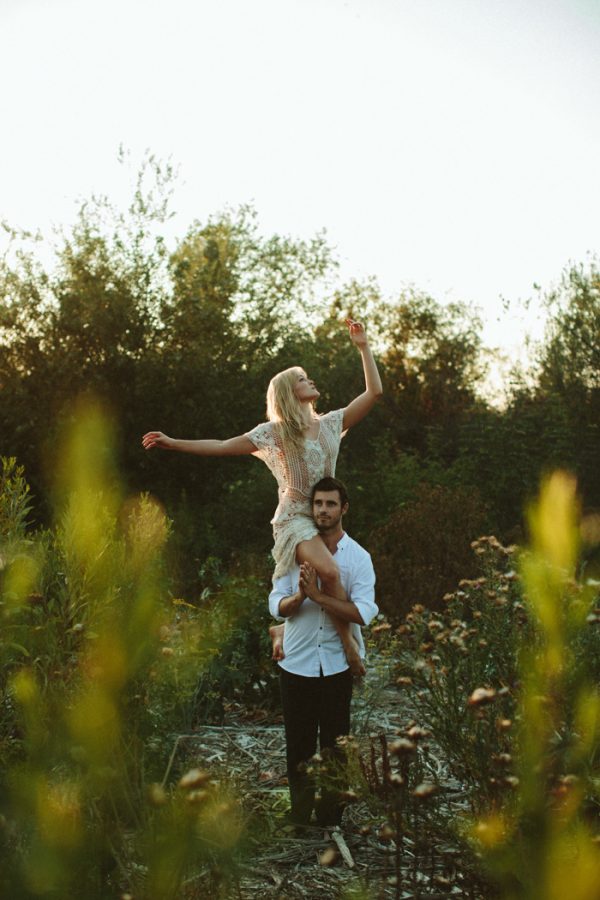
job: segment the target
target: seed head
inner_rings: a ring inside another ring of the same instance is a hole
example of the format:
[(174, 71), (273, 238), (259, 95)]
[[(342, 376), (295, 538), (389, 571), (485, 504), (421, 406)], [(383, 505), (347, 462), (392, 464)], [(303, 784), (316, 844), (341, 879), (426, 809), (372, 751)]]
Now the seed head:
[(321, 866), (326, 867), (332, 866), (335, 862), (337, 858), (337, 851), (333, 848), (328, 848), (320, 855), (319, 862)]
[(188, 771), (179, 781), (179, 786), (184, 789), (191, 789), (200, 787), (205, 784), (210, 778), (209, 773), (198, 768), (195, 768)]
[(496, 691), (491, 688), (485, 688), (481, 687), (475, 689), (470, 696), (468, 700), (468, 706), (476, 707), (490, 703), (496, 698)]
[(411, 740), (417, 740), (429, 737), (431, 733), (417, 725), (414, 725), (405, 732)]
[(405, 738), (400, 738), (389, 744), (389, 752), (393, 755), (401, 756), (402, 755), (409, 755), (415, 753), (416, 749), (416, 744), (412, 741)]
[(416, 799), (421, 800), (426, 799), (431, 796), (437, 792), (437, 786), (434, 784), (428, 782), (424, 782), (419, 785), (413, 790), (412, 795)]

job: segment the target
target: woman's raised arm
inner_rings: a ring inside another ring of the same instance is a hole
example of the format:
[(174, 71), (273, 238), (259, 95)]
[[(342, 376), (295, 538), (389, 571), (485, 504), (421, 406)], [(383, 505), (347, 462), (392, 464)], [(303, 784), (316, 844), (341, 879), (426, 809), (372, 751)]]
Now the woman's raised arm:
[(355, 425), (363, 419), (382, 395), (383, 391), (381, 379), (369, 345), (366, 333), (363, 325), (348, 318), (346, 322), (349, 328), (350, 338), (357, 347), (361, 354), (365, 379), (365, 391), (348, 404), (344, 410), (343, 425), (344, 430)]
[(174, 439), (158, 431), (152, 431), (145, 434), (141, 442), (146, 450), (158, 448), (190, 453), (202, 456), (228, 456), (247, 455), (255, 452), (257, 448), (245, 434), (224, 440), (203, 439), (199, 440), (190, 440)]

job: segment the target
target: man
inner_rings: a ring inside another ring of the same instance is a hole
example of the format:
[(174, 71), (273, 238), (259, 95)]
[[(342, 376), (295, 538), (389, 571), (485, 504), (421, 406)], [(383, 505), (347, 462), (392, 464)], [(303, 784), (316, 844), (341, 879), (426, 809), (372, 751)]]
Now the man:
[(350, 706), (353, 678), (338, 634), (329, 614), (351, 622), (363, 659), (365, 654), (360, 626), (369, 624), (378, 611), (374, 598), (375, 575), (369, 554), (343, 531), (342, 518), (349, 506), (345, 485), (335, 478), (328, 477), (320, 480), (312, 490), (312, 511), (320, 536), (335, 559), (348, 600), (328, 596), (321, 591), (314, 569), (305, 564), (275, 581), (269, 600), (271, 615), (285, 621), (283, 652), (279, 659), (281, 692), (286, 738), (287, 770), (291, 801), (290, 823), (300, 826), (308, 825), (314, 806), (318, 825), (340, 825), (342, 809), (335, 792), (325, 789), (316, 805), (314, 785), (305, 771), (306, 762), (316, 753), (318, 734), (321, 752), (331, 755), (336, 752), (336, 738), (350, 731)]

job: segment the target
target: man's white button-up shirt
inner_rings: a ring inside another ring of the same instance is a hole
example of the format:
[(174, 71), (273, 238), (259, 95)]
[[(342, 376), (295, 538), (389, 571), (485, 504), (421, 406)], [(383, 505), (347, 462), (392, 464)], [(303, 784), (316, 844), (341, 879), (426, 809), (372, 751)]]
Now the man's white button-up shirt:
[[(307, 597), (293, 616), (285, 619), (284, 658), (278, 665), (291, 673), (308, 677), (317, 677), (322, 673), (326, 676), (337, 674), (347, 669), (348, 665), (341, 641), (328, 613), (318, 604)], [(340, 572), (341, 581), (350, 601), (356, 605), (365, 625), (369, 624), (378, 611), (374, 596), (375, 574), (369, 553), (344, 532), (337, 546), (334, 558)], [(279, 605), (281, 600), (296, 593), (299, 585), (299, 567), (295, 566), (291, 571), (276, 581), (269, 597), (270, 614), (281, 620)], [(353, 623), (352, 628), (362, 656), (366, 655), (360, 627)]]

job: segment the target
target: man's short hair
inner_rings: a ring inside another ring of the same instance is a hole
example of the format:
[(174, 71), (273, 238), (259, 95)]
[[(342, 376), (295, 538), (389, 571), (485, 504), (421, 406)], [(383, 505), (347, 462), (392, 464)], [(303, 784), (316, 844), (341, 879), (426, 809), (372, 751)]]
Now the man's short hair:
[(313, 486), (311, 494), (311, 503), (313, 502), (316, 492), (321, 491), (329, 492), (336, 491), (339, 493), (341, 505), (343, 507), (349, 502), (347, 489), (344, 483), (338, 479), (329, 476), (321, 479)]

